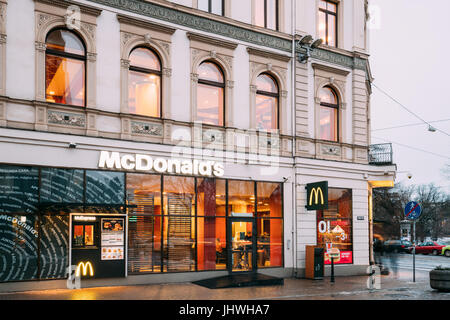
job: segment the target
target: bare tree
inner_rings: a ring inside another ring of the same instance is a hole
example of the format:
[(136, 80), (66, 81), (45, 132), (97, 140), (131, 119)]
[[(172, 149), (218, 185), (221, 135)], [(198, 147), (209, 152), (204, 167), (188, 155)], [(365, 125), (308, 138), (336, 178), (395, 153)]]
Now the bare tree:
[(450, 226), (450, 197), (439, 187), (432, 183), (427, 185), (407, 186), (400, 184), (390, 189), (374, 189), (373, 196), (374, 233), (379, 233), (383, 238), (398, 239), (400, 236), (400, 222), (405, 219), (404, 214), (404, 209), (407, 203), (414, 200), (420, 204), (422, 208), (422, 213), (420, 217), (416, 222), (416, 234), (417, 240), (422, 241), (428, 237), (435, 239), (444, 236), (450, 236)]

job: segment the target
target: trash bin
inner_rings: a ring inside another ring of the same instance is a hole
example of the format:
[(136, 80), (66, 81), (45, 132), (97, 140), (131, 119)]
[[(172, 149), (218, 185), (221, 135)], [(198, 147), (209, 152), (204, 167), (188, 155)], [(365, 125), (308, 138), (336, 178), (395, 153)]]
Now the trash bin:
[(308, 245), (306, 246), (305, 269), (305, 277), (308, 279), (324, 279), (324, 248), (317, 246)]

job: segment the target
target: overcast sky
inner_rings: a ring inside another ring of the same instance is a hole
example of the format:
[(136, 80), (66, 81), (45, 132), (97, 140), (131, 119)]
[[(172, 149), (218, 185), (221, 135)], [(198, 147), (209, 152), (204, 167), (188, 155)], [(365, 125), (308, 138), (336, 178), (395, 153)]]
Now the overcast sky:
[[(450, 7), (450, 0), (369, 0), (371, 19), (369, 23), (370, 33), (370, 62), (375, 85), (387, 93), (407, 108), (428, 122), (437, 121), (431, 125), (447, 133), (429, 132), (426, 124), (386, 130), (376, 130), (390, 127), (421, 123), (419, 119), (413, 116), (374, 86), (371, 102), (372, 144), (388, 142), (393, 142), (394, 158), (398, 171), (396, 182), (423, 184), (433, 183), (443, 187), (446, 192), (450, 194), (450, 181), (444, 177), (441, 171), (446, 164), (450, 164), (450, 121), (441, 121), (450, 118), (450, 21), (449, 17)], [(412, 172), (412, 179), (408, 180), (406, 172)], [(411, 148), (421, 149), (428, 152), (419, 151)]]

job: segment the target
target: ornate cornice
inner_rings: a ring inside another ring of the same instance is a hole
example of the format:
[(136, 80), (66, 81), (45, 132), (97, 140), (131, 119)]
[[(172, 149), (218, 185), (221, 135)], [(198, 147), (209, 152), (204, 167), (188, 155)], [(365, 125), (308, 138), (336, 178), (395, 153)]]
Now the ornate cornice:
[[(95, 3), (111, 7), (152, 18), (202, 31), (211, 33), (237, 40), (246, 42), (290, 53), (292, 46), (292, 42), (288, 39), (272, 35), (223, 22), (185, 12), (153, 3), (143, 0), (88, 0)], [(329, 50), (322, 48), (317, 48), (312, 53), (312, 58), (319, 60), (353, 69), (358, 69), (366, 71), (366, 59)], [(296, 45), (296, 51), (301, 52), (300, 47)], [(48, 0), (37, 0), (40, 1), (50, 1)]]
[(253, 43), (259, 45), (266, 46), (283, 51), (290, 52), (291, 42), (285, 39), (236, 26), (230, 24), (191, 14), (174, 9), (161, 6), (157, 4), (141, 0), (89, 0), (89, 1), (103, 5), (131, 12), (153, 18), (199, 30), (212, 33), (242, 41)]

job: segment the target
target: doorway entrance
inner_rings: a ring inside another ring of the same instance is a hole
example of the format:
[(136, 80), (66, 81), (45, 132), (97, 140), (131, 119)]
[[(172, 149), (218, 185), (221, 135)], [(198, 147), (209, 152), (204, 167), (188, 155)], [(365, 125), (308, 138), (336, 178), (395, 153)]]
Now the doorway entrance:
[(256, 272), (256, 267), (255, 251), (256, 247), (255, 224), (253, 219), (229, 219), (228, 229), (229, 257), (228, 269), (230, 273), (243, 272)]

